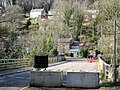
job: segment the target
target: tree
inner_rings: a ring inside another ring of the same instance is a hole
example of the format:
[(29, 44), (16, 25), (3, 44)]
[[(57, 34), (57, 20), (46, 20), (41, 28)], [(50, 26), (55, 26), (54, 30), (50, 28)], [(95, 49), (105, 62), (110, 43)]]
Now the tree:
[(4, 24), (5, 26), (9, 27), (9, 30), (14, 31), (15, 31), (18, 25), (18, 22), (23, 19), (22, 13), (22, 9), (18, 6), (9, 6), (6, 8), (6, 12), (4, 16), (2, 17), (0, 17), (0, 23)]
[(68, 1), (68, 0), (64, 1), (54, 1), (53, 6), (55, 8), (56, 12), (60, 13), (59, 14), (58, 17), (60, 18), (58, 19), (57, 20), (61, 19), (60, 20), (62, 24), (63, 22), (63, 26), (64, 28), (61, 32), (63, 31), (65, 36), (66, 32), (69, 36), (70, 34), (71, 33), (76, 35), (80, 34), (81, 26), (82, 24), (84, 11), (86, 10), (86, 5), (82, 3), (82, 4), (78, 1), (79, 2), (75, 2), (71, 0)]
[[(113, 34), (113, 28), (114, 16), (118, 17), (117, 18), (117, 23), (119, 23), (120, 17), (120, 11), (119, 13), (120, 5), (120, 1), (118, 0), (103, 0), (101, 1), (99, 0), (95, 1), (91, 8), (94, 9), (99, 10), (99, 16), (97, 22), (97, 27), (98, 27), (97, 31), (99, 32), (98, 35), (99, 33), (98, 37), (99, 36), (101, 35), (100, 40), (102, 41), (97, 44), (102, 43), (102, 46), (103, 44), (102, 49), (101, 46), (98, 48), (101, 48), (103, 53), (105, 58), (110, 58), (108, 60), (110, 61), (108, 62), (112, 62), (110, 60), (113, 59), (113, 52), (108, 51), (107, 53), (106, 50), (106, 49), (110, 47), (111, 44), (113, 44), (113, 41), (110, 41), (111, 37)], [(119, 51), (120, 49), (119, 44), (117, 44), (117, 51)], [(118, 53), (117, 52), (117, 56), (118, 58), (116, 59), (120, 60), (119, 56), (120, 54)], [(119, 41), (119, 38), (116, 39)], [(103, 45), (105, 48), (103, 49)], [(119, 37), (119, 35), (116, 36)], [(110, 45), (105, 45), (108, 44)], [(104, 39), (104, 43), (103, 41)]]
[(18, 42), (16, 42), (18, 38), (18, 36), (17, 38), (18, 34), (14, 32), (10, 32), (12, 33), (10, 34), (6, 37), (4, 39), (4, 46), (5, 50), (4, 53), (5, 53), (3, 57), (2, 58), (8, 59), (12, 58), (13, 59), (21, 58), (21, 46), (16, 43)]
[(7, 27), (0, 25), (0, 38), (3, 38), (8, 36), (9, 35), (9, 31)]

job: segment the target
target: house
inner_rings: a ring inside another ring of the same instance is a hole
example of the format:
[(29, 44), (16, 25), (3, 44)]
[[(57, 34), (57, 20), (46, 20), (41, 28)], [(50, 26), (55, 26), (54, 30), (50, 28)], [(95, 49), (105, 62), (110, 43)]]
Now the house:
[(84, 13), (85, 18), (96, 18), (97, 15), (98, 17), (99, 11), (100, 10), (86, 10)]
[(75, 41), (70, 44), (70, 49), (81, 49), (79, 48), (84, 46), (84, 42), (81, 42)]
[(82, 42), (75, 41), (70, 44), (70, 48), (69, 53), (72, 53), (74, 57), (76, 57), (80, 56), (80, 47), (83, 47), (84, 45), (84, 43)]
[(80, 49), (70, 49), (69, 53), (72, 53), (73, 55), (73, 57), (76, 57), (80, 56)]
[(99, 12), (99, 10), (86, 10), (84, 13), (84, 17), (82, 25), (85, 26), (91, 25), (92, 21), (92, 19), (96, 18), (98, 16)]
[(45, 14), (45, 10), (43, 9), (32, 9), (30, 12), (30, 18), (42, 18)]

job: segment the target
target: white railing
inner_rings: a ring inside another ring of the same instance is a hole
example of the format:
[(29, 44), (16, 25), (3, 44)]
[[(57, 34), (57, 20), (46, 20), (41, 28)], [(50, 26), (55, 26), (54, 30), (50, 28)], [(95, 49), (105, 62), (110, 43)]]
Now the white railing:
[(99, 62), (99, 68), (100, 72), (104, 73), (104, 77), (106, 81), (107, 80), (111, 78), (112, 78), (111, 75), (111, 69), (110, 64), (108, 64), (105, 62), (99, 57), (98, 56)]
[(105, 78), (106, 80), (111, 77), (109, 77), (109, 76), (111, 68), (110, 65), (104, 62), (103, 66), (104, 64), (104, 68)]

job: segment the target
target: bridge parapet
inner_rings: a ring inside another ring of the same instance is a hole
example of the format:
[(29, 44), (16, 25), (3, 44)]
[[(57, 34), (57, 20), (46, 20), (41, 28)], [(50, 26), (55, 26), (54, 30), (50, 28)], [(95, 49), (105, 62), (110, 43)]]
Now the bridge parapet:
[[(13, 69), (26, 67), (30, 67), (34, 66), (34, 59), (32, 58), (27, 58), (23, 59), (0, 59), (0, 70), (4, 70)], [(62, 60), (61, 56), (56, 56), (58, 57), (48, 57), (48, 62), (51, 63), (62, 61)]]
[(32, 64), (33, 59), (29, 59), (25, 58), (27, 59), (0, 59), (0, 70), (5, 70), (18, 68), (27, 67), (31, 66)]

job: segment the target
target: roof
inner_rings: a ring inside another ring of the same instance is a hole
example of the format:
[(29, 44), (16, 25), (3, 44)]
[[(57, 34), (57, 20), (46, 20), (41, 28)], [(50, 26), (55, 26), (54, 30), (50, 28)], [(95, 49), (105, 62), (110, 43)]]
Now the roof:
[(31, 12), (40, 12), (44, 10), (45, 9), (32, 9)]
[(80, 51), (80, 49), (70, 49), (70, 51)]
[(73, 46), (84, 46), (84, 42), (81, 42), (75, 41), (70, 45)]
[(96, 18), (99, 13), (99, 10), (87, 10), (84, 12), (85, 16), (89, 16), (89, 18)]
[(85, 13), (94, 14), (98, 15), (99, 14), (99, 10), (86, 10)]

